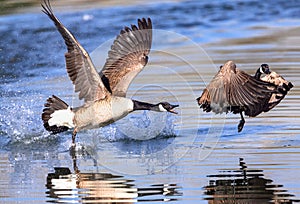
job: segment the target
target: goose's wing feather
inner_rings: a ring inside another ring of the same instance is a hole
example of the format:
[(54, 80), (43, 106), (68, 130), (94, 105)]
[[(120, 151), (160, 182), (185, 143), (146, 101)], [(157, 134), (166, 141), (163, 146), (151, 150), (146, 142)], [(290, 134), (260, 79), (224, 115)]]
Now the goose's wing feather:
[(79, 92), (79, 99), (84, 99), (85, 103), (105, 98), (106, 94), (109, 93), (105, 87), (91, 60), (90, 56), (87, 52), (80, 44), (68, 29), (57, 19), (52, 10), (49, 0), (44, 0), (44, 4), (42, 4), (43, 11), (54, 23), (64, 40), (67, 47), (68, 52), (65, 53), (66, 67), (68, 75), (72, 82), (75, 86), (75, 92)]
[(208, 112), (212, 110), (213, 112), (217, 113), (228, 112), (231, 108), (238, 107), (243, 107), (246, 115), (253, 116), (258, 114), (263, 111), (263, 104), (267, 102), (274, 91), (276, 91), (276, 87), (272, 84), (258, 80), (244, 72), (237, 69), (235, 72), (226, 72), (226, 73), (219, 71), (206, 88), (198, 99), (198, 102), (201, 108)]
[(277, 86), (271, 83), (256, 79), (252, 76), (244, 72), (237, 69), (235, 74), (231, 74), (231, 82), (230, 91), (227, 97), (231, 106), (243, 106), (246, 115), (253, 116), (253, 117), (259, 114), (264, 111), (264, 107), (268, 102), (272, 94), (277, 92)]
[(145, 18), (141, 19), (138, 19), (138, 25), (131, 25), (131, 28), (125, 27), (120, 33), (114, 41), (108, 54), (108, 57), (100, 75), (106, 87), (113, 95), (122, 96), (126, 96), (126, 92), (131, 82), (134, 78), (144, 67), (148, 61), (148, 55), (150, 51), (152, 42), (152, 23), (150, 18), (146, 19)]

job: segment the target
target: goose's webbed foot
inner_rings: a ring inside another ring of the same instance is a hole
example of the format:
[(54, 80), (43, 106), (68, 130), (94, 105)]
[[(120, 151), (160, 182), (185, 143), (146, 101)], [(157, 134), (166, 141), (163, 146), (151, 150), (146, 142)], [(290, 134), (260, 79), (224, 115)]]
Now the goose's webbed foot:
[(244, 126), (245, 122), (245, 120), (240, 120), (239, 124), (238, 125), (238, 132), (241, 132)]
[(241, 119), (238, 125), (238, 132), (241, 132), (243, 129), (245, 122), (242, 112), (240, 112)]
[(72, 147), (76, 148), (75, 147), (76, 145), (75, 141), (77, 132), (77, 129), (75, 128), (72, 134)]

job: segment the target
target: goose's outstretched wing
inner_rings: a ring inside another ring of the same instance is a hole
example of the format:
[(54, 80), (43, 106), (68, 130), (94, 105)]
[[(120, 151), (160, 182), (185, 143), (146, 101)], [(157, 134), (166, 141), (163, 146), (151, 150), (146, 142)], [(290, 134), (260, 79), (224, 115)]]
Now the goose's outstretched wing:
[(262, 112), (264, 108), (264, 104), (268, 103), (268, 101), (273, 93), (277, 92), (276, 86), (270, 83), (255, 79), (254, 77), (236, 68), (235, 71), (223, 71), (223, 67), (212, 80), (209, 84), (204, 90), (201, 96), (197, 99), (200, 106), (203, 110), (207, 112), (212, 111), (216, 113), (219, 113), (231, 111), (235, 112), (235, 110), (240, 111), (245, 111), (245, 114), (251, 116), (255, 116)]
[(268, 102), (273, 93), (277, 93), (278, 91), (276, 85), (256, 79), (252, 76), (244, 72), (237, 69), (236, 74), (231, 75), (230, 82), (229, 92), (227, 96), (230, 105), (234, 107), (244, 107), (245, 115), (253, 117), (259, 114), (264, 111), (264, 107)]
[(138, 25), (131, 25), (131, 28), (125, 27), (120, 33), (114, 41), (110, 51), (108, 53), (108, 57), (104, 66), (101, 72), (99, 73), (107, 89), (114, 95), (125, 97), (126, 96), (126, 92), (131, 82), (134, 78), (144, 67), (148, 61), (148, 55), (150, 51), (152, 42), (152, 23), (150, 18), (146, 19), (144, 18), (142, 19), (138, 19)]
[(105, 87), (91, 60), (90, 56), (87, 52), (80, 44), (68, 29), (57, 19), (52, 10), (49, 0), (44, 0), (44, 3), (41, 5), (43, 9), (42, 11), (52, 20), (63, 38), (67, 47), (68, 52), (65, 53), (66, 67), (69, 77), (75, 86), (75, 92), (79, 92), (79, 99), (84, 99), (85, 103), (105, 98), (106, 94), (109, 94), (108, 90)]

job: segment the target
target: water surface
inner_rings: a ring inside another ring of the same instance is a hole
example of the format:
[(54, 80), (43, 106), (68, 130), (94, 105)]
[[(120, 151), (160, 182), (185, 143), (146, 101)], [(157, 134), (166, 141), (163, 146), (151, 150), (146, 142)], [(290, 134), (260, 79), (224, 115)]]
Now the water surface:
[[(298, 1), (198, 1), (154, 3), (145, 5), (111, 6), (87, 10), (67, 7), (68, 12), (57, 12), (58, 16), (91, 54), (98, 68), (104, 63), (111, 41), (123, 26), (135, 23), (138, 17), (151, 16), (155, 30), (153, 47), (148, 65), (131, 84), (128, 95), (136, 99), (153, 102), (165, 100), (180, 104), (179, 115), (173, 115), (145, 112), (138, 112), (113, 125), (100, 129), (78, 133), (76, 153), (70, 152), (71, 132), (51, 136), (43, 129), (40, 117), (44, 102), (50, 95), (55, 94), (71, 105), (80, 105), (65, 71), (64, 60), (65, 45), (51, 21), (42, 13), (11, 14), (0, 17), (1, 50), (0, 61), (0, 179), (0, 203), (15, 203), (78, 202), (82, 203), (131, 202), (215, 203), (266, 203), (270, 202), (285, 203), (300, 202), (300, 186), (298, 180), (300, 169), (300, 113), (299, 99), (300, 65), (300, 14)], [(234, 60), (239, 68), (251, 74), (263, 63), (268, 63), (271, 68), (293, 83), (294, 87), (276, 108), (255, 118), (247, 118), (243, 133), (237, 133), (238, 115), (216, 115), (200, 112), (195, 100), (217, 71), (227, 60)]]

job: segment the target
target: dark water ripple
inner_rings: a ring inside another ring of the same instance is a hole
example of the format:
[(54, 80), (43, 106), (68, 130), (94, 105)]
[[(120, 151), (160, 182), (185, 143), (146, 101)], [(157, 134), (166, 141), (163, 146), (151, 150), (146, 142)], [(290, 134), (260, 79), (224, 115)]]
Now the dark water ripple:
[(228, 170), (220, 171), (220, 174), (206, 176), (210, 178), (209, 185), (205, 186), (205, 193), (206, 197), (205, 199), (212, 203), (234, 203), (238, 204), (247, 203), (281, 203), (279, 204), (287, 203), (300, 202), (300, 200), (294, 199), (294, 195), (288, 193), (283, 187), (283, 185), (274, 184), (272, 180), (264, 177), (263, 170), (257, 169), (252, 169), (248, 168), (243, 158), (240, 158), (240, 170)]
[(180, 189), (181, 187), (176, 184), (153, 184), (147, 187), (138, 187), (134, 184), (135, 180), (129, 180), (119, 175), (115, 175), (108, 173), (82, 173), (78, 170), (73, 174), (69, 168), (56, 167), (54, 173), (49, 173), (47, 176), (47, 181), (46, 186), (48, 190), (46, 193), (49, 199), (48, 202), (61, 203), (61, 202), (66, 203), (80, 202), (85, 203), (105, 203), (109, 202), (116, 203), (123, 202), (121, 203), (134, 202), (160, 202), (179, 201), (181, 196)]

